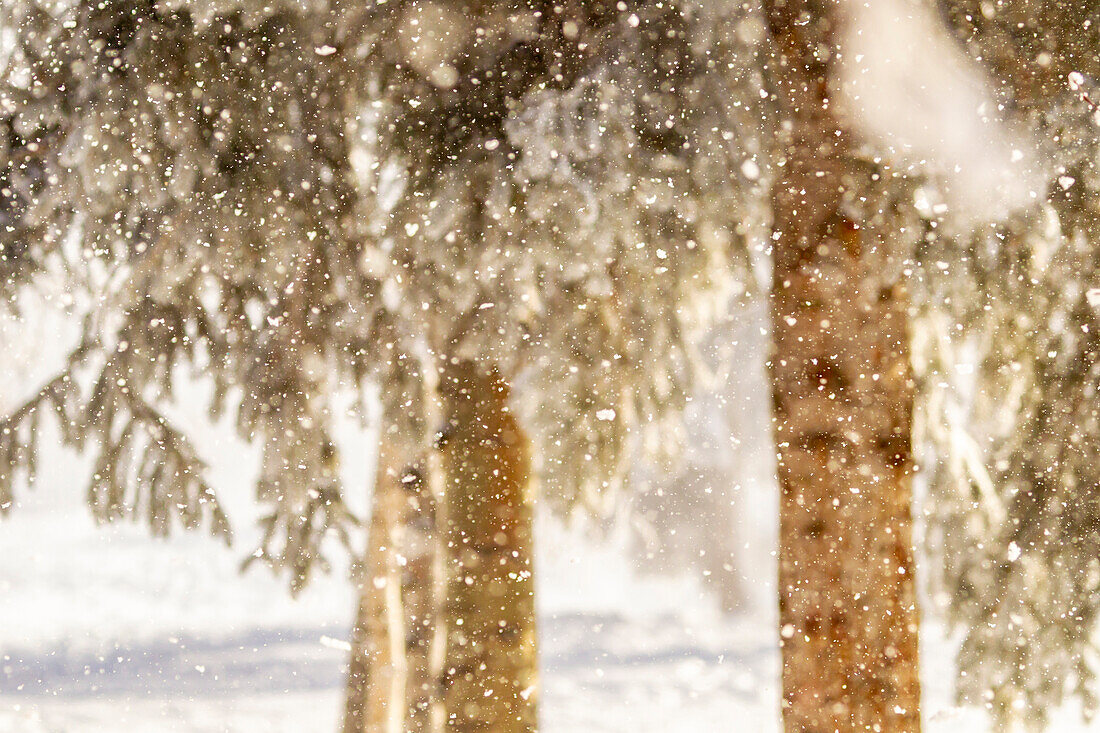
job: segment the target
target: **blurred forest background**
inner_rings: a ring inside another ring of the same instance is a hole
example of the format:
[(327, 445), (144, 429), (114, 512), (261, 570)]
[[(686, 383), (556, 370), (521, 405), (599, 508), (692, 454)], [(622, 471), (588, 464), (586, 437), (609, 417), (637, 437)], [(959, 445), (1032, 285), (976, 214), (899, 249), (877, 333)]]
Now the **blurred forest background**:
[(395, 0), (361, 3), (338, 0), (3, 0), (0, 4), (0, 512), (0, 731), (601, 731), (816, 730), (1090, 730), (1096, 706), (1096, 615), (1100, 607), (1100, 416), (1100, 269), (1098, 217), (1100, 4), (1085, 0), (618, 0)]

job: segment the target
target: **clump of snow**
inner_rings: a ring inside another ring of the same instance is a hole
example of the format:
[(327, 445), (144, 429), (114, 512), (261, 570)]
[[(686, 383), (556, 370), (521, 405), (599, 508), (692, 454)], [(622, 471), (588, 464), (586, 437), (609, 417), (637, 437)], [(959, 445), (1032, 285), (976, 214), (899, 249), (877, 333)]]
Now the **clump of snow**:
[(894, 165), (914, 171), (927, 171), (940, 179), (953, 218), (969, 222), (1003, 218), (1013, 211), (1033, 204), (1049, 178), (1033, 141), (1005, 121), (983, 73), (947, 33), (942, 23), (925, 4), (894, 0), (846, 0), (849, 19), (840, 47), (839, 103), (861, 135), (874, 142), (876, 150), (887, 150)]

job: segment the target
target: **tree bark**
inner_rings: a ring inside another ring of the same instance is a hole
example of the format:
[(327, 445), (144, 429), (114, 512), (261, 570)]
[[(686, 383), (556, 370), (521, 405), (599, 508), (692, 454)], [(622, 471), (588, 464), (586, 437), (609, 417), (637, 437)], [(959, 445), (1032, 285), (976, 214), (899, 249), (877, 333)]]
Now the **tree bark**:
[(359, 607), (352, 633), (352, 648), (346, 692), (344, 733), (361, 733), (369, 730), (390, 733), (394, 728), (387, 713), (395, 713), (403, 707), (403, 675), (395, 668), (394, 662), (403, 662), (403, 655), (394, 653), (402, 631), (388, 622), (392, 614), (387, 611), (399, 601), (400, 584), (393, 549), (395, 524), (400, 509), (397, 505), (402, 466), (392, 442), (384, 441), (380, 448), (372, 501), (371, 521), (368, 536), (368, 548), (359, 581)]
[[(440, 389), (445, 417), (438, 459), (431, 454), (414, 465), (398, 439), (383, 439), (373, 504), (368, 557), (362, 573), (359, 610), (353, 632), (344, 733), (420, 733), (445, 730), (461, 733), (531, 733), (536, 730), (537, 672), (532, 564), (533, 513), (528, 441), (507, 406), (508, 387), (496, 374), (467, 361), (446, 368)], [(437, 488), (431, 482), (438, 477), (443, 485)]]
[(441, 385), (446, 426), (441, 441), (444, 475), (447, 598), (446, 602), (447, 638), (441, 690), (446, 730), (461, 733), (530, 733), (536, 730), (537, 671), (532, 551), (533, 515), (528, 441), (508, 407), (508, 385), (494, 372), (467, 360), (447, 365)]
[(369, 534), (369, 549), (359, 585), (360, 602), (353, 633), (346, 696), (344, 733), (426, 733), (442, 730), (436, 718), (438, 667), (432, 660), (434, 630), (438, 620), (434, 562), (437, 556), (435, 530), (435, 504), (423, 476), (427, 465), (411, 463), (415, 452), (402, 439), (388, 435), (381, 443)]
[(775, 238), (772, 294), (773, 351), (770, 363), (781, 500), (779, 577), (784, 726), (790, 731), (919, 731), (918, 627), (911, 541), (911, 422), (913, 390), (908, 357), (907, 300), (902, 282), (888, 282), (876, 268), (876, 242), (868, 239), (862, 222), (849, 218), (859, 207), (859, 193), (875, 187), (870, 166), (855, 157), (850, 138), (833, 114), (829, 98), (830, 62), (836, 58), (837, 3), (829, 0), (769, 0), (764, 4), (777, 49), (769, 68), (789, 132), (773, 194)]

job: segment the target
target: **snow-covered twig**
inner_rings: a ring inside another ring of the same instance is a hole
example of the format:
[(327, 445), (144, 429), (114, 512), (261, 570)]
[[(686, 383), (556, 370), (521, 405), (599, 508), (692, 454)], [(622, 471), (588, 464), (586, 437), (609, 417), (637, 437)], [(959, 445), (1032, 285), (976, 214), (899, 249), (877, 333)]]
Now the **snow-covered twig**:
[(1089, 106), (1090, 110), (1094, 113), (1100, 111), (1100, 107), (1089, 95), (1085, 87), (1085, 78), (1082, 73), (1075, 71), (1067, 74), (1067, 83), (1071, 91), (1076, 92), (1079, 98)]

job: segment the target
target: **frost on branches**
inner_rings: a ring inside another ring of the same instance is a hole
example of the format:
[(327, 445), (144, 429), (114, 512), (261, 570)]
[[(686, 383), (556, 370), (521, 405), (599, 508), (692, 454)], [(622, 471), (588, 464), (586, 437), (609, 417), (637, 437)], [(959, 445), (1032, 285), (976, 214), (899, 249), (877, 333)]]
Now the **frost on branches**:
[(609, 480), (623, 474), (629, 427), (649, 422), (683, 401), (695, 364), (689, 339), (720, 299), (730, 259), (742, 260), (757, 184), (742, 172), (743, 161), (756, 159), (760, 95), (752, 48), (763, 36), (759, 18), (721, 2), (486, 4), (471, 18), (444, 3), (390, 2), (368, 14), (373, 46), (366, 53), (367, 82), (375, 98), (356, 122), (355, 164), (377, 247), (366, 251), (363, 265), (371, 271), (397, 270), (384, 285), (387, 306), (407, 339), (422, 339), (435, 357), (488, 359), (524, 390), (538, 395), (525, 415), (539, 435), (537, 456), (552, 499), (567, 505), (593, 499)]
[[(428, 437), (422, 376), (452, 358), (484, 360), (536, 398), (527, 417), (537, 429), (540, 466), (563, 505), (590, 498), (623, 469), (629, 429), (682, 402), (694, 367), (689, 337), (721, 296), (728, 261), (741, 259), (759, 172), (757, 139), (760, 98), (753, 49), (763, 35), (759, 18), (727, 4), (703, 2), (486, 5), (461, 17), (443, 3), (151, 2), (112, 0), (102, 3), (11, 2), (2, 8), (6, 39), (0, 103), (4, 133), (2, 273), (9, 294), (53, 261), (90, 302), (82, 340), (60, 376), (7, 418), (2, 447), (12, 466), (1, 478), (7, 506), (15, 471), (33, 471), (34, 421), (46, 406), (58, 411), (70, 440), (98, 451), (95, 507), (103, 518), (141, 513), (163, 532), (174, 522), (225, 524), (187, 441), (162, 414), (178, 364), (212, 377), (217, 386), (210, 412), (235, 414), (241, 434), (265, 447), (259, 498), (271, 507), (262, 555), (304, 584), (324, 533), (350, 523), (334, 473), (339, 459), (329, 432), (330, 387), (380, 382), (388, 419)], [(151, 481), (160, 463), (171, 480)]]
[(1100, 520), (1096, 494), (1100, 479), (1096, 458), (1100, 443), (1097, 391), (1100, 386), (1100, 316), (1087, 295), (1100, 276), (1096, 162), (1100, 149), (1093, 112), (1074, 86), (1100, 73), (1095, 32), (1100, 14), (1091, 2), (1070, 9), (1065, 2), (1006, 3), (941, 2), (956, 31), (995, 78), (1014, 122), (1025, 127), (1050, 165), (1033, 209), (968, 236), (944, 237), (926, 253), (929, 272), (923, 345), (915, 349), (923, 361), (927, 433), (939, 457), (932, 470), (932, 543), (944, 562), (942, 584), (953, 620), (967, 631), (959, 659), (961, 696), (991, 707), (1002, 729), (1020, 723), (1041, 728), (1045, 712), (1071, 691), (1081, 695), (1088, 713), (1096, 708), (1093, 629), (1100, 609)]

